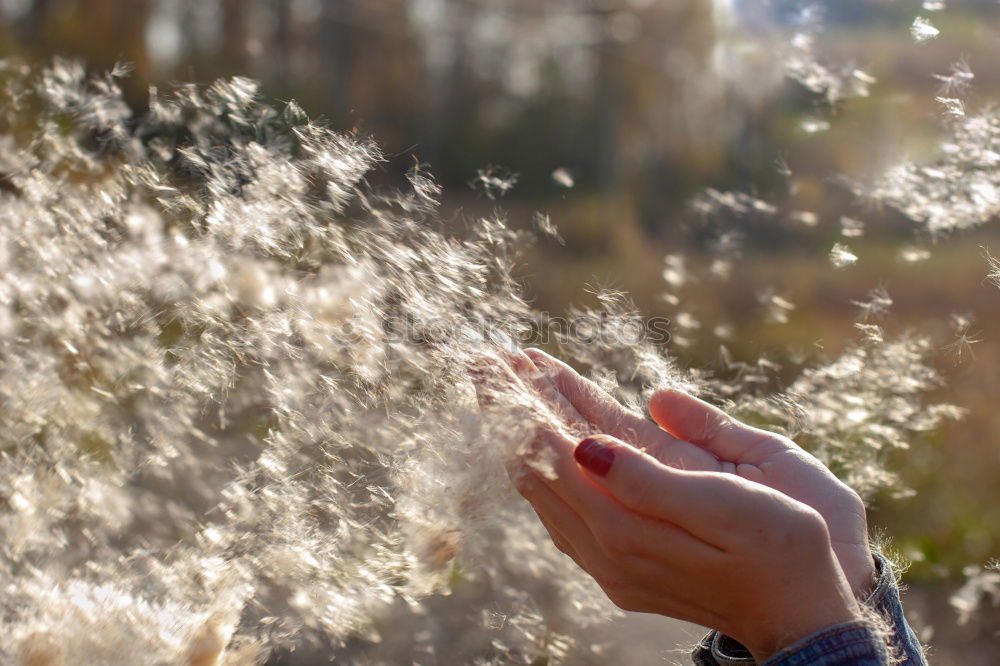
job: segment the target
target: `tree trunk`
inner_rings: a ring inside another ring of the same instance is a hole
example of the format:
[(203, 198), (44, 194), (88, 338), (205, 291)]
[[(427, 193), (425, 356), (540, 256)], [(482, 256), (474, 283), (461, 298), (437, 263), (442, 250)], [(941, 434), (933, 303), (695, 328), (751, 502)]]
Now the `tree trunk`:
[(247, 62), (247, 43), (248, 37), (245, 10), (248, 0), (221, 0), (222, 21), (220, 38), (222, 46), (221, 50), (225, 65), (230, 68), (233, 74), (245, 74)]
[(333, 126), (339, 129), (348, 129), (350, 108), (349, 102), (352, 43), (351, 19), (355, 11), (352, 2), (324, 2), (320, 16), (319, 51), (322, 55), (322, 66), (320, 80), (324, 85), (323, 105), (329, 114)]
[(274, 56), (274, 66), (273, 75), (278, 86), (289, 88), (293, 87), (294, 83), (292, 79), (294, 56), (296, 50), (293, 42), (291, 8), (291, 0), (275, 0), (275, 15), (274, 48), (272, 52)]

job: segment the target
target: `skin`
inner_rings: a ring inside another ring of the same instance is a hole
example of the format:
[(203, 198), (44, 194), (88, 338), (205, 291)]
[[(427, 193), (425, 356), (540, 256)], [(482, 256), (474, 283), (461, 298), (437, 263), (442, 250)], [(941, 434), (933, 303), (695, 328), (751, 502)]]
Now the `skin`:
[[(744, 425), (712, 406), (680, 391), (660, 391), (652, 396), (649, 409), (655, 423), (627, 411), (607, 393), (568, 366), (536, 349), (509, 356), (509, 381), (519, 382), (537, 393), (557, 417), (558, 426), (540, 428), (534, 446), (548, 450), (557, 474), (551, 479), (526, 469), (517, 475), (520, 493), (529, 501), (558, 547), (598, 581), (611, 600), (624, 609), (662, 614), (713, 627), (743, 642), (759, 662), (787, 645), (822, 628), (858, 617), (857, 599), (869, 593), (875, 574), (868, 542), (864, 506), (859, 497), (813, 457), (785, 437)], [(611, 451), (613, 462), (605, 477), (581, 467), (573, 457), (580, 434), (597, 432), (598, 443)]]

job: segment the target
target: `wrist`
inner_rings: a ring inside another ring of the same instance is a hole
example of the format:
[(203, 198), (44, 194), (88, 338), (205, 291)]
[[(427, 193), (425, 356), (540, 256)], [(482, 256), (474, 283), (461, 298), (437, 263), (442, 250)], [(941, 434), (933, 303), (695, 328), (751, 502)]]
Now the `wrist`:
[(755, 628), (751, 637), (747, 640), (742, 641), (757, 662), (761, 663), (784, 648), (831, 627), (863, 620), (863, 614), (859, 603), (850, 595), (838, 594), (827, 599), (819, 598), (806, 598), (802, 603), (787, 607), (789, 612), (780, 618), (772, 616), (774, 620), (767, 625)]
[(867, 558), (868, 567), (851, 585), (856, 600), (861, 603), (868, 599), (877, 587), (879, 576), (879, 569), (874, 555), (869, 551)]

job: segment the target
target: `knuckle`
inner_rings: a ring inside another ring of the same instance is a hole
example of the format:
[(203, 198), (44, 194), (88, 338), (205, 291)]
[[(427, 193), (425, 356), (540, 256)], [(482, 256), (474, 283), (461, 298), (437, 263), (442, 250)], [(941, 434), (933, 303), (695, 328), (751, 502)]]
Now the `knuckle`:
[(771, 534), (772, 540), (779, 542), (782, 546), (807, 551), (830, 548), (829, 535), (825, 521), (819, 513), (810, 507), (804, 505), (789, 514), (777, 529)]
[(703, 441), (710, 441), (722, 434), (728, 429), (734, 427), (734, 423), (732, 419), (723, 413), (706, 413), (701, 423), (699, 439)]
[(866, 515), (866, 505), (859, 493), (849, 486), (844, 483), (846, 502), (852, 511), (864, 518)]
[(821, 536), (825, 538), (827, 535), (827, 529), (825, 521), (820, 513), (811, 507), (802, 504), (796, 513), (794, 522), (797, 530), (804, 535), (808, 536), (817, 537)]
[(698, 482), (705, 493), (718, 498), (721, 501), (728, 503), (736, 500), (743, 491), (745, 486), (744, 480), (738, 476), (713, 474), (702, 476)]
[(787, 436), (762, 430), (761, 432), (763, 437), (769, 436), (774, 438), (776, 442), (786, 449), (797, 450), (802, 450), (792, 439)]
[(737, 528), (744, 522), (745, 518), (742, 514), (742, 510), (748, 507), (744, 481), (737, 476), (728, 475), (707, 478), (703, 480), (702, 492), (706, 498), (710, 499), (717, 509), (713, 514), (713, 524), (721, 530), (726, 531), (731, 531)]

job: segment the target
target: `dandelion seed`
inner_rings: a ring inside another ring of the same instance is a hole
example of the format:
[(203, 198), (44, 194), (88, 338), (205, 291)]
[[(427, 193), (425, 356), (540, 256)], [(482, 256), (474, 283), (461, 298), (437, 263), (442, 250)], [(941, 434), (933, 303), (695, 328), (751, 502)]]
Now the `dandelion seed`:
[(491, 199), (502, 197), (511, 191), (517, 183), (518, 175), (503, 167), (495, 166), (490, 166), (483, 169), (478, 169), (476, 177), (469, 183), (472, 188), (481, 191)]
[(946, 114), (950, 116), (960, 118), (966, 115), (964, 103), (961, 99), (944, 97), (939, 96), (934, 99), (943, 106)]
[(859, 313), (858, 318), (859, 322), (866, 323), (872, 320), (880, 320), (885, 316), (893, 305), (893, 301), (886, 290), (881, 286), (869, 292), (867, 301), (852, 301), (852, 304), (859, 308)]
[(867, 96), (867, 86), (873, 85), (878, 81), (875, 77), (862, 70), (857, 69), (853, 69), (850, 74), (853, 79), (863, 85), (866, 86), (864, 94), (859, 94), (859, 96)]
[(816, 134), (824, 132), (830, 129), (831, 125), (829, 122), (823, 119), (815, 118), (805, 118), (800, 121), (799, 126), (802, 131), (808, 134)]
[(832, 265), (837, 269), (842, 269), (850, 266), (857, 262), (858, 258), (855, 254), (853, 254), (849, 247), (840, 243), (835, 243), (829, 253), (829, 258)]
[(789, 214), (789, 220), (807, 227), (816, 227), (819, 222), (819, 217), (816, 213), (809, 211), (794, 211)]
[[(88, 80), (81, 66), (61, 61), (25, 85), (44, 137), (57, 118), (64, 129), (24, 146), (18, 137), (0, 137), (0, 161), (38, 164), (5, 209), (22, 223), (0, 226), (0, 261), (14, 251), (24, 256), (0, 278), (0, 300), (14, 287), (21, 311), (0, 305), (0, 327), (8, 344), (0, 370), (5, 427), (1, 431), (0, 492), (5, 498), (0, 566), (26, 572), (5, 587), (3, 653), (90, 663), (260, 662), (260, 654), (323, 637), (335, 643), (368, 630), (378, 613), (400, 595), (415, 601), (446, 584), (445, 567), (463, 549), (463, 565), (488, 568), (499, 592), (536, 566), (595, 618), (610, 612), (555, 553), (524, 551), (538, 543), (536, 522), (514, 506), (488, 507), (479, 498), (510, 491), (503, 464), (532, 438), (522, 424), (538, 402), (509, 387), (498, 393), (490, 420), (469, 405), (470, 383), (463, 360), (482, 354), (483, 347), (511, 349), (530, 313), (508, 271), (519, 237), (498, 218), (475, 221), (467, 237), (449, 236), (420, 220), (437, 218), (440, 189), (422, 164), (409, 170), (407, 191), (372, 190), (363, 177), (382, 157), (372, 143), (316, 126), (293, 104), (280, 111), (261, 102), (255, 83), (240, 78), (151, 96), (149, 117), (133, 119), (108, 75)], [(505, 192), (514, 179), (496, 169), (483, 171), (484, 188)], [(637, 381), (660, 380), (674, 371), (648, 357)], [(505, 530), (513, 559), (484, 547), (495, 529)], [(124, 138), (94, 154), (87, 138), (97, 129)], [(519, 659), (536, 648), (512, 640), (512, 658)], [(22, 447), (36, 435), (45, 423), (44, 447)], [(250, 454), (233, 465), (234, 439)], [(525, 615), (521, 629), (544, 633)], [(74, 570), (86, 571), (88, 581), (69, 581)], [(419, 425), (403, 414), (424, 413)], [(538, 231), (555, 233), (545, 218)], [(635, 321), (622, 313), (614, 325)]]
[(713, 335), (718, 338), (724, 340), (730, 340), (734, 335), (734, 330), (732, 326), (728, 324), (718, 324), (713, 329)]
[(988, 602), (995, 607), (1000, 606), (1000, 572), (988, 569), (983, 570), (976, 566), (970, 565), (963, 570), (966, 580), (962, 587), (951, 596), (950, 603), (958, 616), (958, 624), (966, 625), (981, 608), (984, 602)]
[(867, 97), (870, 93), (870, 88), (877, 81), (871, 75), (852, 66), (833, 66), (820, 62), (815, 53), (815, 40), (813, 35), (807, 32), (800, 32), (793, 37), (790, 44), (790, 50), (785, 59), (785, 74), (809, 90), (824, 96), (829, 104), (834, 105), (846, 99), (854, 97)]
[(865, 225), (863, 221), (848, 217), (841, 217), (840, 221), (841, 231), (841, 235), (845, 237), (852, 238), (860, 237), (864, 235)]
[(689, 331), (697, 330), (701, 328), (701, 323), (691, 314), (687, 312), (680, 312), (675, 316), (674, 321), (679, 328)]
[(914, 40), (919, 43), (931, 40), (939, 36), (940, 31), (931, 24), (926, 18), (918, 16), (914, 20), (911, 26), (910, 32)]
[(996, 286), (1000, 287), (1000, 260), (994, 257), (986, 250), (983, 251), (988, 264), (989, 270), (986, 278)]
[(939, 90), (941, 96), (950, 97), (963, 92), (968, 89), (974, 79), (974, 74), (968, 64), (963, 59), (951, 66), (949, 74), (945, 75), (934, 74), (934, 78), (938, 79), (941, 83)]
[(125, 62), (116, 62), (109, 74), (112, 78), (124, 78), (129, 76), (135, 69), (134, 64)]
[(925, 0), (922, 4), (923, 9), (927, 11), (942, 11), (946, 8), (946, 4), (945, 0)]
[(758, 301), (765, 307), (765, 321), (772, 323), (783, 324), (789, 322), (788, 314), (795, 308), (794, 304), (777, 294), (773, 289), (770, 288), (765, 290), (758, 295)]
[(662, 272), (662, 276), (664, 280), (671, 288), (678, 289), (684, 286), (688, 282), (689, 277), (684, 256), (677, 254), (672, 254), (664, 257), (664, 268)]
[(923, 248), (912, 246), (905, 246), (899, 250), (899, 256), (901, 260), (907, 263), (917, 263), (928, 260), (932, 256), (930, 251), (925, 248)]
[[(875, 489), (893, 485), (894, 481), (877, 462), (886, 451), (898, 446), (898, 438), (913, 428), (924, 428), (956, 415), (945, 405), (922, 407), (918, 399), (920, 392), (940, 382), (937, 376), (923, 361), (911, 366), (914, 360), (926, 358), (930, 347), (927, 340), (905, 338), (876, 345), (863, 345), (849, 349), (828, 364), (807, 369), (778, 400), (742, 399), (740, 409), (777, 419), (783, 426), (784, 431), (807, 443), (814, 442), (813, 452), (821, 458), (836, 457), (848, 470), (851, 485), (865, 496)], [(900, 373), (893, 381), (892, 394), (876, 395), (869, 390), (874, 377), (885, 371), (896, 371)], [(847, 425), (842, 415), (862, 408), (870, 415), (880, 415), (876, 421), (865, 418)], [(856, 442), (864, 442), (864, 446), (856, 446)]]
[(716, 215), (723, 212), (727, 212), (739, 215), (758, 214), (769, 216), (777, 214), (777, 208), (772, 204), (742, 192), (722, 192), (713, 188), (708, 188), (693, 200), (691, 205), (694, 210), (704, 215)]
[(565, 245), (565, 241), (559, 233), (557, 228), (547, 213), (536, 212), (532, 219), (535, 229), (540, 233), (551, 238), (561, 245)]
[(982, 341), (969, 331), (974, 321), (973, 317), (968, 314), (955, 314), (950, 316), (950, 324), (956, 336), (956, 340), (943, 348), (952, 355), (956, 365), (975, 358), (972, 346)]
[(554, 170), (551, 175), (552, 180), (559, 186), (569, 189), (575, 187), (575, 181), (571, 173), (566, 169), (561, 167)]
[(729, 230), (721, 234), (712, 241), (710, 246), (713, 254), (726, 259), (732, 260), (739, 256), (744, 241), (744, 237), (742, 233), (736, 230)]
[(508, 618), (507, 614), (499, 611), (483, 610), (484, 622), (484, 626), (490, 629), (497, 630), (503, 629), (507, 622)]
[(863, 335), (865, 341), (869, 344), (880, 344), (884, 342), (884, 333), (881, 327), (877, 325), (858, 322), (854, 325)]
[(724, 259), (714, 259), (709, 267), (709, 271), (712, 275), (721, 280), (727, 280), (731, 277), (733, 266), (731, 261)]

